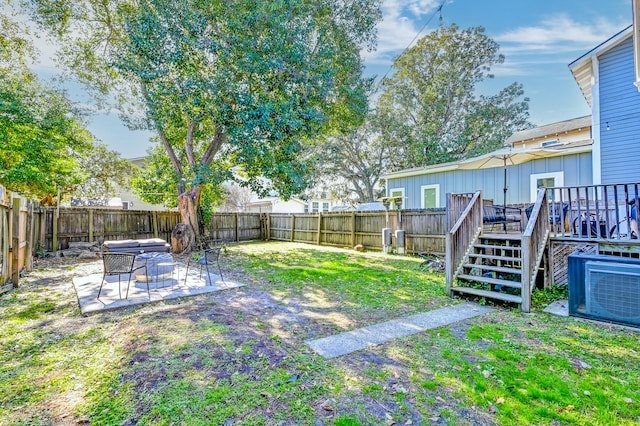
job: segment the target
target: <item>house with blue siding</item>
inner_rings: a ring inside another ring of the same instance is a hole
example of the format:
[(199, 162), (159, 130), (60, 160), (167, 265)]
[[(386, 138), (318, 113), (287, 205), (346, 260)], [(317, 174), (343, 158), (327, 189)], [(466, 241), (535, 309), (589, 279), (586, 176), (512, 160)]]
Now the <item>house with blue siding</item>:
[(513, 205), (527, 204), (534, 201), (540, 186), (586, 185), (592, 182), (591, 166), (592, 158), (591, 117), (587, 116), (533, 128), (514, 133), (505, 143), (504, 148), (479, 157), (454, 162), (392, 172), (385, 175), (387, 195), (393, 197), (404, 197), (403, 209), (439, 208), (445, 206), (446, 193), (463, 193), (481, 190), (485, 199), (493, 200), (497, 204), (502, 204), (506, 198), (506, 204)]
[(624, 182), (640, 182), (640, 94), (636, 74), (636, 59), (634, 44), (634, 27), (630, 26), (572, 62), (569, 67), (585, 98), (592, 110), (593, 147), (592, 164), (593, 184), (610, 184)]
[[(592, 111), (592, 115), (514, 133), (505, 143), (505, 148), (478, 158), (388, 173), (384, 176), (388, 196), (402, 196), (405, 200), (403, 208), (425, 208), (444, 207), (446, 192), (463, 193), (481, 190), (485, 199), (492, 199), (497, 204), (517, 205), (533, 202), (538, 187), (575, 186), (640, 182), (640, 29), (638, 25), (628, 27), (569, 64), (569, 68)], [(503, 166), (498, 161), (487, 161), (490, 157), (515, 158), (523, 152), (531, 153), (529, 160)]]

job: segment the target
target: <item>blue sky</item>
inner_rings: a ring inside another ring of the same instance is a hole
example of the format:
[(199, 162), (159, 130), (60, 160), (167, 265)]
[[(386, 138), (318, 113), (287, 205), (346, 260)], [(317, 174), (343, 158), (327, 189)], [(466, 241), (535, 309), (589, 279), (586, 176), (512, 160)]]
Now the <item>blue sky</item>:
[[(491, 70), (496, 77), (479, 88), (482, 93), (495, 93), (516, 80), (524, 85), (525, 94), (530, 100), (530, 119), (536, 126), (586, 115), (591, 113), (568, 68), (568, 64), (630, 24), (632, 19), (631, 0), (447, 0), (442, 9), (442, 25), (455, 23), (461, 28), (484, 26), (486, 34), (498, 42), (507, 61)], [(434, 13), (443, 0), (383, 0), (383, 19), (378, 28), (378, 49), (374, 52), (365, 52), (366, 74), (380, 77), (389, 71), (392, 60), (404, 50), (430, 19), (429, 24), (419, 36), (438, 27), (440, 14)], [(96, 137), (127, 158), (143, 156), (148, 146), (150, 133), (129, 131), (119, 120), (116, 114), (98, 114), (93, 117), (89, 127)], [(48, 78), (57, 72), (53, 63), (44, 58), (35, 71)], [(52, 49), (41, 40), (37, 43), (44, 54)], [(69, 87), (77, 100), (84, 100), (74, 85)]]

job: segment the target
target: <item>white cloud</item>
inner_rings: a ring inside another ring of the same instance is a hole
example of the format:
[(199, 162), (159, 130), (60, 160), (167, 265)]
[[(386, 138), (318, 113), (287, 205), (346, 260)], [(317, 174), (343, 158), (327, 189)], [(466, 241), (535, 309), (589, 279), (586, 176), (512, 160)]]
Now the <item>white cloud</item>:
[(363, 56), (368, 64), (390, 64), (394, 57), (404, 50), (416, 36), (424, 24), (424, 23), (439, 6), (439, 1), (435, 0), (383, 0), (381, 7), (383, 18), (377, 27), (378, 33), (378, 43), (377, 50), (372, 52), (363, 52)]
[(615, 22), (600, 18), (593, 22), (579, 22), (565, 15), (561, 15), (545, 19), (537, 25), (517, 28), (492, 37), (503, 46), (505, 52), (509, 50), (514, 52), (529, 53), (535, 52), (540, 53), (564, 51), (582, 51), (589, 49), (606, 40), (625, 27), (625, 23)]
[(491, 37), (501, 45), (500, 53), (506, 55), (506, 62), (494, 68), (495, 74), (501, 76), (529, 76), (543, 72), (544, 65), (566, 65), (572, 60), (607, 40), (629, 24), (624, 22), (613, 22), (606, 19), (598, 18), (591, 22), (579, 22), (566, 15), (558, 15), (543, 20), (534, 25), (519, 27)]

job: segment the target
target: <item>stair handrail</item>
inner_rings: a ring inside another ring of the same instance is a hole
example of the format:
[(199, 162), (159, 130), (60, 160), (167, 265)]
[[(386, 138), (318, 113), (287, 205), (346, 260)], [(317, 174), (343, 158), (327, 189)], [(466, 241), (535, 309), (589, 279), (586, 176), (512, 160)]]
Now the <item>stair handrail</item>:
[[(451, 291), (456, 275), (464, 261), (465, 256), (474, 242), (482, 231), (482, 209), (483, 205), (481, 191), (476, 191), (470, 199), (468, 197), (469, 194), (460, 194), (462, 199), (467, 198), (469, 201), (446, 234), (446, 290), (448, 295), (451, 296)], [(457, 194), (447, 194), (447, 210), (450, 218), (456, 217), (451, 215), (451, 211), (455, 209)]]
[(550, 218), (547, 188), (540, 188), (538, 195), (521, 240), (522, 252), (521, 310), (524, 312), (530, 312), (531, 302), (531, 292), (535, 284), (535, 280), (548, 238), (550, 231)]

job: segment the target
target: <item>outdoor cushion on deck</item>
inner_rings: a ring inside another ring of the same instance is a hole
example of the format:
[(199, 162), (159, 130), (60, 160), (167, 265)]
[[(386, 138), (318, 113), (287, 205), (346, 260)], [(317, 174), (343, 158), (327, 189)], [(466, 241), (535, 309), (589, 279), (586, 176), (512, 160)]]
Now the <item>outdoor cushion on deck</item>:
[(115, 241), (104, 241), (103, 246), (104, 244), (104, 247), (109, 249), (116, 248), (129, 248), (136, 247), (140, 246), (138, 240), (119, 240)]
[(151, 239), (146, 239), (134, 240), (138, 242), (140, 247), (145, 247), (162, 245), (167, 244), (165, 240), (158, 238), (149, 238)]
[(130, 240), (104, 241), (103, 246), (105, 252), (115, 252), (132, 253), (136, 254), (144, 252), (170, 252), (171, 247), (166, 241), (159, 238), (150, 238), (152, 239)]

